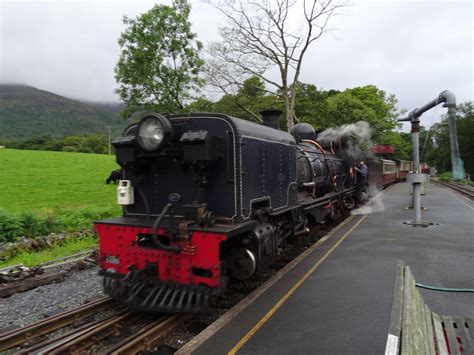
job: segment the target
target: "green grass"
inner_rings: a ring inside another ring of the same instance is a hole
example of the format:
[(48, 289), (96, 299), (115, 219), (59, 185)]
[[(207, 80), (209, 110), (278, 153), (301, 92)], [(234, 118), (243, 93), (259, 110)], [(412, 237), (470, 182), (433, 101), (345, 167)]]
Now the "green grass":
[(116, 203), (116, 185), (106, 185), (105, 180), (111, 171), (118, 168), (114, 156), (93, 154), (44, 151), (35, 151), (4, 149), (0, 149), (0, 241), (10, 241), (22, 235), (31, 236), (51, 232), (79, 230), (89, 228), (94, 220), (120, 215), (120, 208)]
[(78, 153), (0, 149), (0, 164), (2, 172), (0, 176), (0, 206), (11, 212), (19, 213), (29, 211), (39, 212), (46, 209), (55, 212), (95, 209), (109, 209), (113, 206), (119, 212), (115, 199), (116, 185), (105, 185), (105, 180), (111, 171), (119, 168), (115, 162), (115, 156)]
[(67, 241), (59, 246), (55, 246), (36, 252), (22, 252), (7, 260), (0, 263), (0, 268), (18, 264), (23, 264), (28, 267), (31, 267), (49, 261), (77, 253), (81, 251), (93, 248), (97, 246), (97, 239), (92, 236), (90, 237)]

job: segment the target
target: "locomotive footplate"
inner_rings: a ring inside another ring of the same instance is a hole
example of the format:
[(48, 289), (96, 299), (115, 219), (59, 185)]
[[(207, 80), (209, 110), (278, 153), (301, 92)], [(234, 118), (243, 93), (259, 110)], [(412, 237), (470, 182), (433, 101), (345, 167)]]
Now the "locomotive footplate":
[(164, 282), (150, 279), (142, 270), (132, 270), (125, 276), (105, 271), (100, 271), (99, 274), (103, 276), (104, 292), (120, 303), (125, 304), (129, 307), (135, 310), (157, 313), (200, 312), (208, 306), (210, 298), (219, 294), (219, 289), (213, 289), (198, 285), (185, 285), (172, 282)]

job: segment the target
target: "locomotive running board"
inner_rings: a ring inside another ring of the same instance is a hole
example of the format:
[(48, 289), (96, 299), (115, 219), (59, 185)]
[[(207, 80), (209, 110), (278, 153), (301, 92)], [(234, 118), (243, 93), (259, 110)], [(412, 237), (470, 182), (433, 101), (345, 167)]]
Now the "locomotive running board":
[(347, 189), (342, 190), (344, 191), (336, 192), (332, 192), (315, 199), (308, 198), (307, 200), (302, 200), (298, 201), (305, 211), (313, 209), (322, 206), (326, 204), (332, 200), (339, 197), (339, 196), (343, 196), (351, 194), (355, 192), (355, 188), (349, 188)]
[(207, 288), (203, 286), (178, 284), (171, 282), (167, 282), (144, 280), (141, 276), (138, 271), (132, 271), (125, 277), (120, 276), (112, 273), (102, 271), (104, 292), (118, 302), (124, 304), (128, 307), (134, 310), (156, 313), (177, 313), (181, 312), (192, 313), (200, 312), (207, 308), (210, 298), (218, 294), (219, 290)]

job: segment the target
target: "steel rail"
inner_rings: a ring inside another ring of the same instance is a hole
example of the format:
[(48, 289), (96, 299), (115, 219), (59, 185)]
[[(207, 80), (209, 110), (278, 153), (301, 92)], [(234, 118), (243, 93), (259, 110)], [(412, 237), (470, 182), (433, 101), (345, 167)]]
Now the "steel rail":
[(23, 343), (27, 343), (33, 339), (34, 339), (58, 329), (71, 324), (76, 321), (97, 313), (102, 308), (107, 308), (113, 304), (113, 300), (109, 297), (105, 297), (98, 300), (88, 303), (76, 308), (47, 318), (39, 321), (5, 333), (0, 334), (0, 352)]
[(474, 200), (474, 189), (470, 187), (455, 183), (450, 182), (446, 182), (437, 180), (436, 183), (437, 183), (441, 185), (449, 187), (457, 191)]
[(99, 342), (103, 339), (114, 334), (118, 335), (120, 332), (121, 324), (129, 320), (137, 314), (132, 311), (126, 311), (124, 310), (96, 324), (60, 340), (40, 350), (37, 354), (61, 354), (69, 352), (70, 353), (80, 353), (84, 350)]
[(125, 354), (135, 354), (141, 351), (151, 350), (152, 346), (161, 338), (178, 325), (189, 317), (188, 315), (177, 314), (172, 316), (165, 316), (153, 322), (136, 333), (125, 339), (113, 347), (108, 349), (107, 353), (112, 355)]
[(68, 256), (62, 257), (42, 263), (38, 265), (36, 266), (44, 268), (47, 267), (52, 267), (61, 265), (65, 264), (69, 262), (73, 262), (81, 260), (88, 257), (89, 256), (96, 251), (97, 251), (97, 247), (92, 249), (88, 249), (88, 250), (73, 254)]
[(17, 354), (19, 355), (36, 354), (40, 351), (44, 351), (45, 348), (50, 345), (56, 343), (60, 340), (65, 338), (69, 338), (69, 337), (79, 333), (80, 332), (96, 325), (109, 319), (116, 314), (109, 316), (104, 319), (92, 321), (92, 322), (84, 324), (78, 327), (66, 332), (61, 334), (54, 338), (50, 338), (18, 351)]

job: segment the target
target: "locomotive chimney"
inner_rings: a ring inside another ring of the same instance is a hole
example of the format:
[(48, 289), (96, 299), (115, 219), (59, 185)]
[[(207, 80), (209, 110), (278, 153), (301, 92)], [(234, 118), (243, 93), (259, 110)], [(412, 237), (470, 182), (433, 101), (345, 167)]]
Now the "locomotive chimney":
[(263, 119), (263, 125), (269, 127), (276, 129), (279, 129), (279, 123), (280, 115), (282, 114), (282, 110), (270, 109), (268, 110), (263, 110), (259, 112), (261, 115)]

